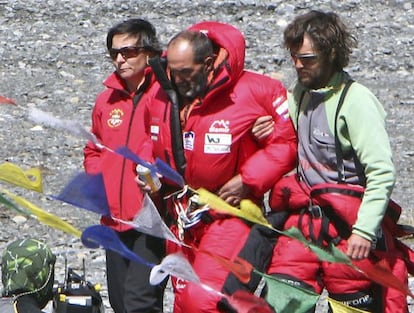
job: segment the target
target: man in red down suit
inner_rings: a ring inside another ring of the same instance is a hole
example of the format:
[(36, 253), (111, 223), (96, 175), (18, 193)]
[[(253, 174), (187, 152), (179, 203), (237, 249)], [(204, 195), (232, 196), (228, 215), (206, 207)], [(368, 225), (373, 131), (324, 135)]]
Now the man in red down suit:
[[(241, 199), (250, 198), (258, 204), (268, 189), (285, 174), (294, 168), (296, 152), (296, 138), (286, 108), (286, 90), (280, 81), (244, 69), (245, 47), (244, 37), (239, 30), (230, 25), (217, 22), (201, 22), (178, 34), (169, 42), (166, 54), (167, 64), (164, 68), (160, 62), (150, 62), (162, 87), (153, 95), (154, 101), (146, 107), (145, 118), (153, 146), (153, 156), (161, 159), (183, 175), (187, 184), (194, 189), (202, 187), (216, 194), (232, 205), (238, 205)], [(196, 248), (183, 250), (202, 282), (217, 291), (229, 294), (241, 289), (253, 292), (258, 285), (259, 277), (253, 278), (249, 284), (244, 285), (212, 258), (199, 250), (207, 251), (232, 260), (238, 256), (244, 258), (259, 270), (265, 270), (271, 254), (272, 240), (258, 227), (250, 225), (241, 219), (226, 215), (219, 215), (210, 210), (194, 226), (181, 228), (176, 225), (171, 226), (183, 238), (184, 242)], [(216, 293), (207, 291), (198, 285), (173, 278), (175, 297), (174, 312), (231, 312), (226, 302)], [(270, 114), (274, 117), (274, 130), (271, 136), (259, 144), (252, 135), (252, 127), (257, 117)], [(174, 221), (178, 221), (176, 213), (169, 198), (166, 205)], [(149, 186), (138, 179), (138, 183), (143, 190), (149, 191)], [(167, 252), (177, 251), (177, 246), (170, 245)], [(164, 181), (162, 192), (169, 189), (168, 182)]]

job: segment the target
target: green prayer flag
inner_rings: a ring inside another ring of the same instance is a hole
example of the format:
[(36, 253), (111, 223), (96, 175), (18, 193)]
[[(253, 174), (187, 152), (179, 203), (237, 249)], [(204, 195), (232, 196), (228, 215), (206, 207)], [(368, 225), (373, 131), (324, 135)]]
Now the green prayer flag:
[(309, 290), (292, 285), (274, 277), (266, 274), (261, 274), (264, 278), (267, 284), (268, 290), (266, 298), (267, 302), (274, 308), (277, 313), (305, 313), (309, 310), (315, 306), (319, 299), (320, 295), (316, 293)]
[(291, 238), (293, 238), (301, 242), (313, 252), (317, 255), (320, 260), (335, 263), (342, 263), (352, 265), (350, 260), (343, 252), (336, 248), (333, 244), (329, 244), (327, 248), (317, 245), (317, 244), (307, 240), (300, 231), (296, 227), (292, 227), (285, 231), (282, 231), (281, 233)]
[(29, 212), (26, 211), (21, 209), (14, 203), (8, 199), (4, 197), (0, 189), (0, 203), (6, 206), (6, 207), (15, 211), (26, 216), (28, 216), (30, 215)]

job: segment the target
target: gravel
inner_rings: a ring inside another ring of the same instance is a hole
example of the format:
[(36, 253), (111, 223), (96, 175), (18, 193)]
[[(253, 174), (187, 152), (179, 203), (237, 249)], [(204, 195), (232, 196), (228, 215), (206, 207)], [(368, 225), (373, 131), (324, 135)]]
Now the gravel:
[[(12, 191), (81, 229), (98, 222), (98, 215), (51, 199), (50, 195), (59, 193), (74, 173), (82, 170), (82, 148), (86, 142), (65, 132), (38, 126), (26, 118), (26, 108), (35, 107), (61, 118), (78, 121), (86, 127), (90, 127), (90, 116), (96, 94), (102, 90), (102, 81), (113, 70), (105, 49), (106, 32), (115, 23), (131, 17), (145, 17), (157, 27), (161, 42), (165, 45), (176, 32), (200, 20), (216, 20), (229, 23), (241, 29), (247, 40), (246, 68), (278, 77), (289, 87), (295, 76), (288, 54), (281, 48), (282, 30), (295, 15), (314, 9), (335, 11), (347, 22), (359, 39), (359, 47), (355, 50), (348, 70), (355, 79), (369, 87), (384, 105), (388, 113), (387, 123), (399, 178), (392, 197), (405, 208), (401, 220), (405, 223), (413, 224), (413, 209), (411, 202), (413, 180), (411, 170), (414, 139), (412, 135), (414, 102), (414, 96), (411, 89), (414, 84), (414, 16), (412, 1), (396, 0), (392, 1), (376, 0), (332, 1), (318, 0), (284, 1), (220, 1), (148, 0), (144, 1), (86, 0), (0, 0), (0, 95), (15, 99), (19, 106), (1, 106), (0, 154), (1, 162), (8, 160), (23, 168), (40, 167), (43, 174), (44, 194), (39, 194), (1, 183), (1, 187)], [(34, 236), (47, 242), (58, 256), (56, 274), (59, 280), (63, 279), (65, 257), (70, 267), (82, 269), (82, 259), (86, 260), (87, 278), (103, 285), (104, 302), (108, 306), (104, 267), (105, 261), (103, 250), (87, 250), (79, 240), (40, 223), (34, 219), (23, 219), (6, 209), (0, 207), (0, 249), (16, 238)], [(166, 312), (171, 312), (172, 295), (169, 289), (166, 295)], [(325, 306), (322, 302), (318, 311), (322, 312)]]

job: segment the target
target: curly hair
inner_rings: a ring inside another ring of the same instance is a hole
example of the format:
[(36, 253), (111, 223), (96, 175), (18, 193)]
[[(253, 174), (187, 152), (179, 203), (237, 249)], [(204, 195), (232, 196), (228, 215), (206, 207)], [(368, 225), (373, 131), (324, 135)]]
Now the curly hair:
[(300, 48), (303, 42), (304, 35), (307, 34), (311, 39), (316, 50), (321, 53), (327, 56), (333, 53), (334, 58), (332, 60), (335, 70), (341, 70), (348, 65), (350, 56), (353, 49), (357, 47), (357, 40), (349, 31), (338, 15), (332, 12), (325, 12), (314, 10), (297, 17), (287, 26), (284, 32), (284, 47), (290, 51)]

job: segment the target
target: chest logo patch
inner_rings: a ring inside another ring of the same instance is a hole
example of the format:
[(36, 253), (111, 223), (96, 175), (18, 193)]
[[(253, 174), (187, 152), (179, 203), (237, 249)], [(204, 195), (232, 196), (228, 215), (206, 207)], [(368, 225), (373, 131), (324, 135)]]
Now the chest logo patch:
[(157, 141), (159, 136), (160, 130), (158, 125), (150, 125), (150, 132), (151, 140), (156, 141)]
[(123, 121), (122, 116), (123, 118), (124, 112), (120, 109), (113, 109), (109, 114), (110, 116), (107, 121), (107, 125), (111, 128), (115, 128), (119, 127), (122, 123)]
[(232, 135), (230, 134), (205, 133), (204, 148), (204, 153), (209, 154), (215, 154), (230, 153), (231, 149), (232, 137)]
[(195, 133), (191, 131), (187, 132), (184, 132), (183, 137), (183, 141), (184, 149), (186, 150), (190, 150), (190, 151), (194, 150), (194, 147)]
[(230, 122), (227, 120), (215, 120), (211, 125), (209, 129), (209, 132), (214, 133), (229, 133), (230, 131), (230, 127), (229, 129)]

